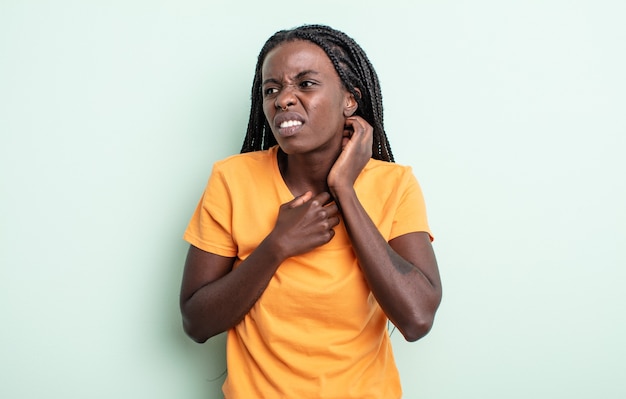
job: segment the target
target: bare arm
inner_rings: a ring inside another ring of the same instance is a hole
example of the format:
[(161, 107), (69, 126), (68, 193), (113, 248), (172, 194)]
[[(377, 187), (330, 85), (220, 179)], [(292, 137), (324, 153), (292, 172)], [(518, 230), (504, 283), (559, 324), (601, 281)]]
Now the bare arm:
[(273, 251), (269, 250), (268, 244), (262, 244), (250, 257), (237, 268), (232, 270), (234, 259), (203, 251), (194, 246), (190, 246), (186, 261), (181, 291), (180, 302), (184, 328), (186, 333), (197, 342), (203, 342), (213, 336), (225, 331), (239, 322), (254, 304), (264, 290), (276, 269), (280, 263)]
[(407, 340), (414, 341), (426, 335), (431, 328), (442, 295), (441, 286), (437, 265), (428, 234), (423, 232), (409, 233), (396, 238), (387, 243), (381, 235), (354, 194), (343, 193), (338, 195), (344, 219), (358, 260), (369, 286), (377, 300), (389, 318), (398, 328)]
[(371, 156), (372, 130), (370, 125), (360, 117), (347, 118), (347, 124), (353, 126), (353, 133), (344, 138), (342, 153), (329, 173), (328, 182), (331, 192), (340, 206), (344, 220), (360, 265), (371, 290), (388, 317), (409, 341), (414, 341), (424, 336), (431, 328), (442, 295), (441, 284), (437, 264), (428, 234), (421, 232), (409, 233), (386, 242), (359, 201), (353, 187), (356, 178)]
[(249, 256), (238, 267), (233, 269), (235, 259), (221, 256), (190, 246), (185, 265), (181, 289), (180, 304), (184, 328), (187, 334), (197, 342), (202, 342), (234, 326), (242, 320), (264, 291), (278, 267), (286, 258), (307, 252), (316, 247), (327, 243), (334, 235), (332, 228), (339, 223), (337, 206), (324, 206), (330, 197), (327, 192), (312, 198), (312, 193), (308, 192), (281, 206), (276, 224), (272, 231)]

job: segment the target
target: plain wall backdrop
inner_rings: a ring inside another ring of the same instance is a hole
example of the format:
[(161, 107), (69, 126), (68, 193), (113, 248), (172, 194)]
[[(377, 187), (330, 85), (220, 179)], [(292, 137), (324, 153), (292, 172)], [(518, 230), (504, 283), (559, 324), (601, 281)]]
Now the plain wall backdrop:
[(198, 346), (183, 335), (178, 307), (178, 293), (187, 246), (181, 237), (215, 161), (239, 151), (247, 121), (255, 60), (264, 41), (277, 30), (307, 23), (325, 23), (348, 33), (362, 45), (378, 72), (383, 88), (386, 128), (398, 163), (411, 165), (424, 191), (444, 286), (444, 297), (433, 331), (421, 341), (407, 344), (397, 332), (392, 335), (406, 398), (450, 399), (455, 398), (625, 398), (626, 274), (626, 116), (626, 3), (619, 1), (409, 1), (229, 2), (181, 0), (75, 1), (0, 0), (0, 398), (219, 398), (224, 369), (224, 335)]

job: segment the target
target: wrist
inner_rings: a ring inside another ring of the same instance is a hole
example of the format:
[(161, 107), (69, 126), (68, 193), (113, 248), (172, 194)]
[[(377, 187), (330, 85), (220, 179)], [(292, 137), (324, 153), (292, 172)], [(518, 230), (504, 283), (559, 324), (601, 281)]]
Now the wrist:
[(340, 203), (347, 200), (347, 199), (356, 197), (356, 193), (353, 186), (349, 185), (344, 186), (329, 187), (329, 189), (336, 202)]
[(257, 248), (257, 250), (261, 249), (265, 254), (267, 261), (271, 264), (279, 265), (290, 256), (286, 254), (286, 250), (281, 244), (281, 240), (275, 236), (272, 232), (261, 242)]

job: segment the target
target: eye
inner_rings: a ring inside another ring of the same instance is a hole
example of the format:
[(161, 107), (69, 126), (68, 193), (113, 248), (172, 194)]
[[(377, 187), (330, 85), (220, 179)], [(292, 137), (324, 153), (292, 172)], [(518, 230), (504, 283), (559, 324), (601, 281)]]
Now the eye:
[(309, 88), (315, 85), (315, 82), (310, 81), (306, 80), (307, 81), (303, 81), (300, 83), (300, 87), (305, 88)]
[(264, 89), (263, 90), (263, 94), (264, 96), (268, 96), (274, 94), (278, 91), (278, 89), (274, 87), (268, 87)]

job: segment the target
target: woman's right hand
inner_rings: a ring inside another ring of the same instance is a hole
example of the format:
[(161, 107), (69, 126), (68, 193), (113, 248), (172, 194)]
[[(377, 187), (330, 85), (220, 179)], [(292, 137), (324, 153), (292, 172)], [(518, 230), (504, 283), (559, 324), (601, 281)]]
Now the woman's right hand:
[(333, 228), (340, 223), (338, 206), (333, 202), (327, 205), (325, 204), (332, 198), (329, 193), (323, 192), (315, 196), (309, 191), (280, 206), (280, 207), (275, 226), (268, 238), (273, 242), (279, 253), (284, 259), (308, 252), (315, 248), (328, 243), (334, 236)]

